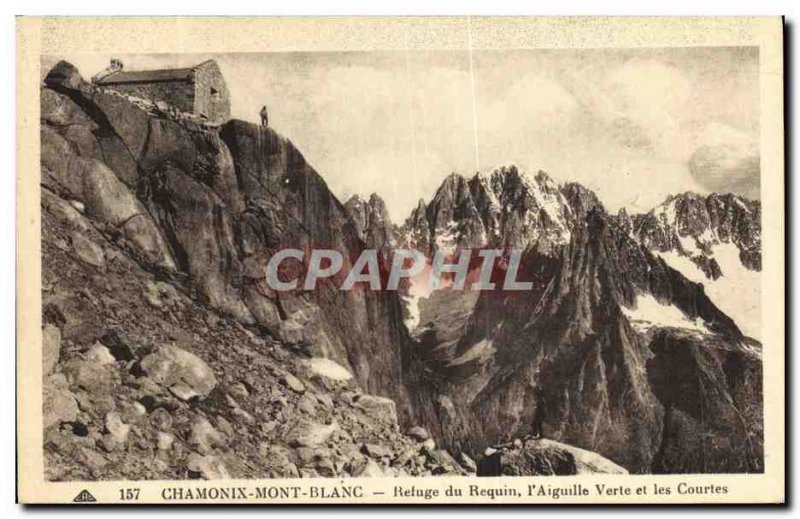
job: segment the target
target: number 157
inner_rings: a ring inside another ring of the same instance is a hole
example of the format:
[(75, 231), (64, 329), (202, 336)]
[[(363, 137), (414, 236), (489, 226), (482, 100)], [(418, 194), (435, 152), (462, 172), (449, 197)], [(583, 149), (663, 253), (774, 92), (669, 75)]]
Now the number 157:
[(138, 488), (123, 488), (119, 490), (120, 494), (120, 499), (126, 501), (137, 500), (139, 499), (140, 489)]

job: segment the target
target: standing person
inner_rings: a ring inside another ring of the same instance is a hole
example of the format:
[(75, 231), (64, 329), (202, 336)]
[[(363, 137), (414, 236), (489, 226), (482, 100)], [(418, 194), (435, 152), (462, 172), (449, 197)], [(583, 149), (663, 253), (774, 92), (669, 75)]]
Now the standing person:
[(262, 107), (260, 111), (261, 125), (265, 127), (269, 126), (268, 125), (268, 114), (266, 106), (262, 106)]

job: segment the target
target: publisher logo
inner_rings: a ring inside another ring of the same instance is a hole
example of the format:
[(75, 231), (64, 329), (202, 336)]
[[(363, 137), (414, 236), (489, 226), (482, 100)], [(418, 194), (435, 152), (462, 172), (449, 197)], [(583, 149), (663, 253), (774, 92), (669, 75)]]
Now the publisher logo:
[(84, 489), (73, 499), (73, 502), (78, 503), (93, 503), (97, 501), (96, 499), (88, 490)]

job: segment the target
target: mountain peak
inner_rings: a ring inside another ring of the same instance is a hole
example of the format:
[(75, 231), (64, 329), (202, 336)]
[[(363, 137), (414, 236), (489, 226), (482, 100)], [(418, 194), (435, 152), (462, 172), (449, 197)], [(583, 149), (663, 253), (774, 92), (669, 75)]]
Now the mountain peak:
[(353, 194), (352, 196), (347, 199), (345, 203), (344, 202), (345, 207), (355, 207), (366, 204), (367, 202), (361, 195), (357, 194)]
[(345, 210), (348, 216), (355, 225), (357, 234), (369, 245), (375, 248), (381, 248), (393, 240), (392, 227), (384, 201), (378, 194), (372, 193), (367, 200), (357, 194), (350, 197), (344, 205)]
[(455, 172), (445, 177), (428, 206), (421, 200), (405, 223), (404, 230), (408, 243), (428, 244), (430, 248), (453, 250), (457, 247), (498, 246), (523, 249), (536, 243), (549, 251), (554, 245), (568, 243), (570, 234), (569, 215), (571, 211), (566, 200), (550, 177), (542, 170), (531, 176), (514, 163), (476, 173), (470, 180)]

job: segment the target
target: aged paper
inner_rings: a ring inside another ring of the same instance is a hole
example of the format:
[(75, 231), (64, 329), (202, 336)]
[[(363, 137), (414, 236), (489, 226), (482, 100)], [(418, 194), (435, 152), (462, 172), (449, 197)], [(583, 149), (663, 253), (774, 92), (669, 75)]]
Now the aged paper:
[(308, 503), (337, 504), (782, 503), (785, 499), (783, 52), (781, 18), (21, 18), (17, 23), (18, 337), (17, 349), (18, 495), (22, 503)]

